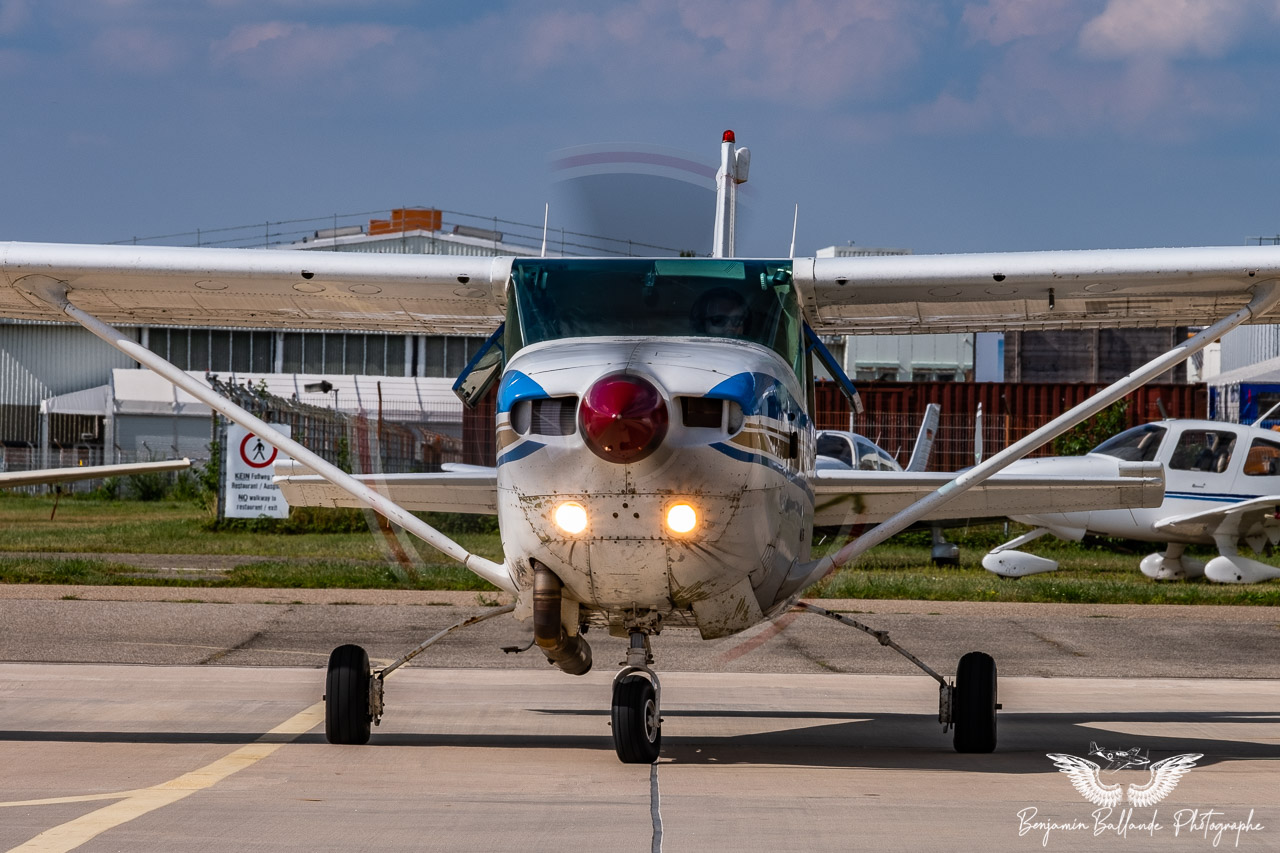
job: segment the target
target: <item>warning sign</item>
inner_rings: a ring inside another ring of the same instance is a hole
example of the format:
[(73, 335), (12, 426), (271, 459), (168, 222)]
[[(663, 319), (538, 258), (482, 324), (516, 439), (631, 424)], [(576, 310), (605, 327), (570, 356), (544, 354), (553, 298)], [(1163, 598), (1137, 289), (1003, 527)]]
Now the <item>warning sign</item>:
[[(264, 517), (277, 518), (288, 518), (289, 507), (278, 487), (272, 483), (274, 462), (285, 459), (274, 447), (243, 427), (233, 423), (228, 425), (224, 464), (225, 476), (225, 517), (250, 518)], [(291, 428), (287, 425), (275, 425), (276, 429), (289, 437)]]

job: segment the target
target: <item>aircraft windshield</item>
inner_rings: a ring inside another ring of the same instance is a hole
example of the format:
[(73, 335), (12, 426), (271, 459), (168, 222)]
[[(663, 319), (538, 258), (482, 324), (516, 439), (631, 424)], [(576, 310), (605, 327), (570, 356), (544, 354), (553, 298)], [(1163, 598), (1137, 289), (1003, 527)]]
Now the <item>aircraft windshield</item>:
[(1129, 429), (1109, 439), (1093, 449), (1092, 453), (1111, 456), (1123, 461), (1144, 462), (1154, 461), (1157, 451), (1166, 432), (1165, 427), (1154, 424), (1146, 424)]
[(791, 275), (791, 262), (695, 258), (662, 259), (552, 259), (516, 260), (511, 271), (523, 345), (568, 337), (619, 336), (697, 336), (734, 338), (756, 342), (772, 348), (803, 377), (800, 310)]

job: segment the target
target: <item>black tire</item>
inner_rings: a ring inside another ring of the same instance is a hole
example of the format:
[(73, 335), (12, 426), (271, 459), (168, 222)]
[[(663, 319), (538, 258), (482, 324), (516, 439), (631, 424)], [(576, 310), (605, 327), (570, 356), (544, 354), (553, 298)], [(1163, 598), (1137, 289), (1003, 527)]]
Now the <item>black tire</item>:
[(981, 652), (970, 652), (962, 657), (958, 665), (955, 688), (953, 717), (954, 725), (954, 749), (961, 753), (991, 753), (995, 748), (997, 740), (996, 729), (997, 675), (995, 663), (991, 656)]
[(654, 686), (648, 679), (639, 675), (628, 675), (616, 684), (613, 694), (611, 716), (613, 737), (616, 752), (621, 762), (629, 764), (651, 764), (657, 760), (661, 746), (661, 727)]
[(958, 567), (960, 564), (960, 559), (957, 555), (956, 557), (936, 557), (932, 558), (932, 562), (939, 567)]
[(327, 740), (332, 744), (361, 745), (369, 742), (372, 720), (369, 710), (369, 700), (371, 673), (368, 655), (362, 647), (348, 644), (335, 648), (329, 657), (325, 699), (325, 730)]

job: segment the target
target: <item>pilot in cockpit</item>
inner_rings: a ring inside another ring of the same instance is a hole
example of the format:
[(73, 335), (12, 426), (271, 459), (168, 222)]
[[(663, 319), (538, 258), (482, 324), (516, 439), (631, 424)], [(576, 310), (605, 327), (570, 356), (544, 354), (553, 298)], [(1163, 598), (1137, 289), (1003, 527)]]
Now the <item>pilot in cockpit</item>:
[(744, 299), (740, 294), (729, 288), (722, 287), (707, 291), (694, 304), (691, 318), (694, 332), (711, 336), (741, 338), (745, 337), (749, 314), (748, 308)]

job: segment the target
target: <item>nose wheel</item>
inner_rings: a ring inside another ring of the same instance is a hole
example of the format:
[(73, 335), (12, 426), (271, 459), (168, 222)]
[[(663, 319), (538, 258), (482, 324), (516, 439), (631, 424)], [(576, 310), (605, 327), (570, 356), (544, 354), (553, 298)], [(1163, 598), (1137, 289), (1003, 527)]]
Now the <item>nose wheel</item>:
[(624, 764), (652, 764), (659, 756), (661, 744), (660, 684), (656, 675), (649, 666), (651, 659), (647, 634), (635, 631), (632, 635), (626, 665), (614, 679), (611, 712), (611, 725), (616, 754)]
[(644, 675), (632, 674), (619, 679), (614, 685), (611, 715), (613, 737), (616, 753), (623, 763), (648, 764), (658, 760), (661, 744), (661, 722), (655, 688)]

